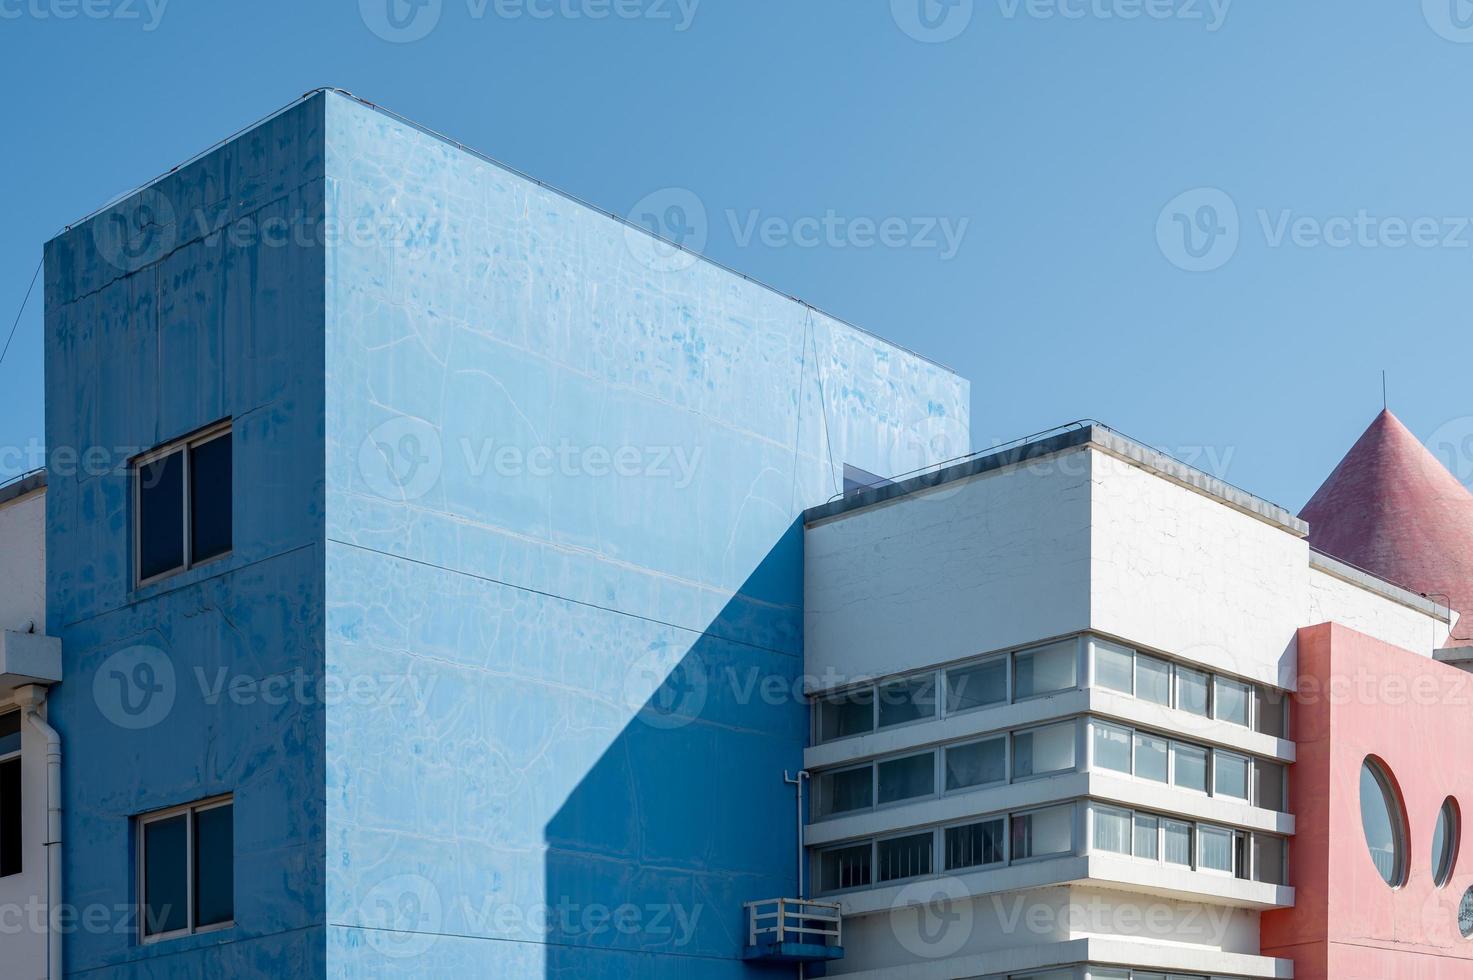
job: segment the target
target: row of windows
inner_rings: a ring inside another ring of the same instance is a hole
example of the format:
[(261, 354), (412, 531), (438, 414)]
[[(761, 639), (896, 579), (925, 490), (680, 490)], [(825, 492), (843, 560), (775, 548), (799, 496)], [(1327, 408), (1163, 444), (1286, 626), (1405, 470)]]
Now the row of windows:
[(1096, 638), (1091, 638), (1095, 684), (1103, 688), (1202, 717), (1218, 720), (1277, 737), (1288, 737), (1287, 696), (1278, 690), (1212, 673)]
[(1094, 803), (1091, 807), (1093, 849), (1191, 869), (1232, 875), (1238, 878), (1279, 885), (1286, 884), (1287, 841), (1280, 837), (1176, 819), (1156, 814)]
[[(1078, 747), (1079, 720), (989, 735), (975, 740), (910, 753), (815, 774), (812, 819), (832, 817), (915, 800), (1077, 770), (1080, 762)], [(1098, 720), (1090, 720), (1092, 768), (1117, 772), (1283, 812), (1286, 802), (1286, 766)]]

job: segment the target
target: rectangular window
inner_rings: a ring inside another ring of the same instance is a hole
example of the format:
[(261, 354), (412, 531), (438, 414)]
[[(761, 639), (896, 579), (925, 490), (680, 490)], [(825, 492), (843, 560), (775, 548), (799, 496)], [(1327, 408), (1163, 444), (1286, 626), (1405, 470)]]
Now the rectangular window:
[(1091, 645), (1094, 651), (1095, 675), (1095, 683), (1101, 687), (1129, 695), (1134, 693), (1134, 650), (1100, 640), (1092, 640)]
[(227, 423), (144, 456), (133, 464), (136, 581), (141, 584), (229, 553), (233, 545), (233, 445), (231, 429)]
[(1026, 813), (1014, 814), (1011, 818), (1011, 853), (1013, 861), (1071, 853), (1074, 849), (1073, 840), (1073, 806), (1068, 805)]
[(1130, 730), (1116, 726), (1096, 721), (1091, 723), (1093, 735), (1093, 767), (1129, 774), (1132, 769), (1132, 734)]
[(883, 804), (932, 795), (935, 791), (935, 764), (933, 752), (885, 761), (878, 763), (878, 803)]
[(1179, 821), (1162, 819), (1163, 855), (1166, 862), (1171, 864), (1190, 867), (1192, 863), (1192, 825)]
[(1166, 706), (1171, 704), (1171, 666), (1169, 662), (1143, 654), (1136, 654), (1135, 663), (1136, 695), (1139, 699)]
[(1003, 703), (1008, 700), (1007, 683), (1007, 657), (1000, 656), (980, 663), (947, 671), (947, 709), (950, 714)]
[(1205, 717), (1209, 715), (1209, 674), (1179, 665), (1175, 668), (1176, 678), (1176, 706), (1182, 710)]
[(1136, 732), (1134, 740), (1135, 774), (1140, 777), (1163, 783), (1168, 782), (1169, 764), (1169, 743), (1167, 739)]
[(1287, 696), (1284, 692), (1256, 685), (1254, 693), (1255, 706), (1254, 719), (1254, 728), (1260, 733), (1280, 738), (1288, 738), (1287, 723), (1288, 717)]
[(862, 690), (833, 695), (817, 702), (818, 720), (818, 741), (825, 742), (873, 731), (875, 726), (874, 711), (874, 690)]
[(1282, 838), (1261, 834), (1254, 834), (1252, 839), (1253, 857), (1253, 880), (1278, 885), (1287, 885), (1286, 866), (1286, 841)]
[(1136, 857), (1154, 860), (1159, 859), (1159, 821), (1157, 817), (1151, 815), (1136, 813), (1134, 817), (1134, 829), (1133, 852)]
[(1250, 764), (1247, 758), (1219, 750), (1214, 753), (1213, 768), (1214, 795), (1233, 798), (1246, 802), (1249, 798), (1249, 770)]
[(1078, 644), (1074, 638), (1045, 646), (1014, 653), (1014, 694), (1016, 700), (1077, 688)]
[(871, 808), (873, 804), (873, 768), (866, 765), (860, 768), (820, 774), (816, 780), (814, 803), (817, 816), (828, 816)]
[(1202, 825), (1197, 828), (1198, 842), (1198, 869), (1229, 873), (1233, 872), (1233, 832), (1224, 828)]
[(1076, 765), (1076, 726), (1074, 721), (1013, 734), (1013, 759), (1014, 777), (1019, 778), (1073, 770)]
[(879, 841), (876, 846), (878, 869), (878, 880), (883, 883), (932, 873), (933, 833), (928, 832)]
[(1286, 768), (1281, 764), (1260, 760), (1254, 760), (1254, 805), (1267, 809), (1284, 812), (1286, 808)]
[(21, 712), (10, 712), (0, 715), (0, 878), (22, 872), (22, 794), (21, 771)]
[(1132, 851), (1132, 815), (1130, 811), (1097, 806), (1093, 810), (1093, 820), (1094, 824), (1093, 843), (1094, 849), (1111, 853), (1130, 855)]
[(1006, 860), (1005, 847), (1005, 819), (1000, 817), (963, 826), (948, 828), (945, 832), (945, 857), (947, 870), (955, 870), (999, 864)]
[(1215, 690), (1214, 697), (1216, 718), (1227, 722), (1245, 727), (1249, 727), (1250, 705), (1253, 691), (1250, 685), (1218, 676), (1215, 680)]
[(872, 883), (872, 846), (868, 843), (830, 849), (821, 853), (819, 859), (819, 874), (820, 890), (826, 893), (867, 886)]
[(142, 930), (147, 941), (227, 926), (233, 921), (233, 800), (227, 799), (211, 801), (140, 818), (139, 824)]
[(883, 728), (936, 717), (936, 688), (934, 675), (926, 675), (922, 677), (909, 679), (882, 685), (878, 693), (878, 727)]
[(1208, 792), (1207, 769), (1207, 750), (1199, 747), (1173, 742), (1171, 747), (1173, 768), (1173, 784), (1179, 787), (1204, 793)]
[(949, 747), (946, 751), (946, 787), (948, 791), (1006, 781), (1006, 739), (1000, 736), (979, 742)]

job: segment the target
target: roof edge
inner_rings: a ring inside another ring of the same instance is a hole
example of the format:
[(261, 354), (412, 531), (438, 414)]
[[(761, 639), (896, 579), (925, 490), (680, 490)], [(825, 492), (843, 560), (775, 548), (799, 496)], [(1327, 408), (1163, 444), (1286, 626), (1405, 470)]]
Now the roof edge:
[(1355, 586), (1444, 622), (1451, 624), (1453, 616), (1451, 608), (1432, 599), (1311, 547), (1310, 552), (1310, 567)]
[(47, 473), (43, 468), (26, 473), (14, 478), (8, 482), (0, 484), (0, 507), (30, 495), (35, 492), (47, 488)]

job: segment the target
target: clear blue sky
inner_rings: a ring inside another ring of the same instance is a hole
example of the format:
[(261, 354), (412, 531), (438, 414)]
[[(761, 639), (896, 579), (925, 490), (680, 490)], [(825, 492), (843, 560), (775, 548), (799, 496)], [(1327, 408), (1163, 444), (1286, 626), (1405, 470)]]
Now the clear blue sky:
[[(0, 0), (6, 218), (0, 238), (0, 330), (8, 330), (45, 241), (65, 224), (315, 86), (336, 85), (402, 113), (587, 201), (622, 214), (661, 188), (689, 188), (706, 209), (708, 255), (953, 367), (971, 379), (977, 447), (1080, 417), (1096, 417), (1142, 440), (1180, 452), (1252, 491), (1297, 509), (1381, 406), (1380, 370), (1389, 371), (1392, 407), (1418, 435), (1461, 447), (1460, 475), (1473, 478), (1473, 328), (1473, 100), (1473, 38), (1449, 0), (1366, 3), (1318, 0), (1084, 0), (924, 0), (864, 0), (698, 0), (614, 0), (393, 0), (409, 34), (435, 22), (423, 39), (391, 43), (387, 0), (227, 3), (181, 0)], [(43, 435), (40, 286), (0, 372), (0, 475), (17, 469), (15, 449)], [(890, 245), (869, 242), (863, 219), (904, 229)], [(931, 222), (965, 232), (953, 254)], [(774, 219), (767, 234), (745, 234), (754, 220)]]

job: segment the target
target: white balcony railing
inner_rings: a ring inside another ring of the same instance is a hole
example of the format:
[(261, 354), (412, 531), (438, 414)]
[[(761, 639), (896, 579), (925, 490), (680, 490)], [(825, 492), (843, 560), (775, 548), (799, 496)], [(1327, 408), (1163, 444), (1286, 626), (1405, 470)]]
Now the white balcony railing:
[(752, 947), (768, 944), (799, 943), (830, 947), (842, 947), (842, 921), (841, 908), (838, 904), (779, 898), (746, 903), (749, 923), (748, 945)]

